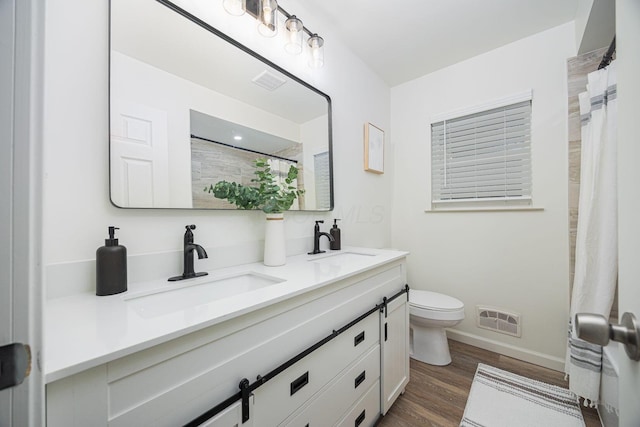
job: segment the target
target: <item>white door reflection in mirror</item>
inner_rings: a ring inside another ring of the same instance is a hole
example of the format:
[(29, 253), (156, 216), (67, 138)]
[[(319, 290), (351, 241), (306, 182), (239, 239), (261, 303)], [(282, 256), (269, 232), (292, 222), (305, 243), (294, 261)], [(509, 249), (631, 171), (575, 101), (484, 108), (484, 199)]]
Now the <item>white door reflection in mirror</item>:
[(167, 115), (164, 111), (121, 100), (112, 100), (111, 113), (111, 199), (114, 204), (120, 207), (143, 207), (166, 206), (169, 198), (168, 181)]

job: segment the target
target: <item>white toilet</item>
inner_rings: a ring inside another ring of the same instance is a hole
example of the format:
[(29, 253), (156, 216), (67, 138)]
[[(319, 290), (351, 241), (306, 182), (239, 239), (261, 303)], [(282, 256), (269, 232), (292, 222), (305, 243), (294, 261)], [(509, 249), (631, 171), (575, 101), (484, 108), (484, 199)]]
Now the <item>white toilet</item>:
[(409, 293), (410, 321), (411, 335), (411, 357), (415, 359), (429, 364), (442, 366), (451, 363), (451, 359), (445, 329), (456, 325), (465, 318), (464, 311), (464, 304), (457, 299), (446, 295), (433, 292), (412, 289)]

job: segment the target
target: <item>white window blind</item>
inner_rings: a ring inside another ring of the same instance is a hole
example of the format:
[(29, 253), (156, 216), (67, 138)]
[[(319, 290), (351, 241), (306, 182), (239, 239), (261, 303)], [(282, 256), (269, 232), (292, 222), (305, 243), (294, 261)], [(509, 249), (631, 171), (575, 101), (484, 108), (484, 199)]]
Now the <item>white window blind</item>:
[(323, 209), (330, 209), (330, 186), (329, 152), (324, 152), (314, 155), (315, 184), (316, 202), (316, 209), (320, 210)]
[(529, 100), (437, 122), (431, 125), (432, 191), (432, 200), (434, 204), (440, 203), (500, 200), (519, 200), (531, 198), (531, 155), (530, 136), (531, 100)]

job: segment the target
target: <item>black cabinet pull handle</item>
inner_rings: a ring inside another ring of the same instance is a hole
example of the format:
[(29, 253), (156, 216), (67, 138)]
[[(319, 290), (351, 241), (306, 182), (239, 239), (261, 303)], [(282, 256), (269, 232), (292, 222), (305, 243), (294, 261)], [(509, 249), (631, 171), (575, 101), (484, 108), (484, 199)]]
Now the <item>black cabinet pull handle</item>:
[(363, 371), (362, 373), (355, 378), (354, 384), (354, 388), (356, 388), (365, 380), (366, 376), (366, 371)]
[(365, 419), (365, 410), (363, 410), (360, 415), (356, 418), (355, 423), (355, 427), (358, 427)]
[(309, 373), (308, 371), (301, 375), (301, 376), (290, 383), (290, 395), (293, 395), (305, 386), (308, 382), (309, 377)]
[(388, 332), (387, 323), (385, 323), (384, 326), (384, 341), (386, 342), (388, 338)]
[(365, 340), (365, 333), (363, 330), (362, 332), (355, 336), (354, 339), (354, 346), (356, 346), (361, 343)]

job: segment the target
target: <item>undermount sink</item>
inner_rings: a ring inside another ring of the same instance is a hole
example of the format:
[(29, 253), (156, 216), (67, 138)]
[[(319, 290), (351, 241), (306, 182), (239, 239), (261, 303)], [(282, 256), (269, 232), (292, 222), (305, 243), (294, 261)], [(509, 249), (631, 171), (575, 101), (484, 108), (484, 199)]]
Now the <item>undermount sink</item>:
[(310, 258), (309, 261), (320, 264), (324, 264), (341, 265), (345, 263), (356, 262), (364, 260), (375, 255), (366, 253), (354, 252), (341, 252), (337, 253), (331, 253), (317, 258)]
[(285, 281), (284, 279), (255, 272), (244, 272), (232, 275), (218, 277), (206, 276), (195, 279), (189, 279), (181, 283), (172, 282), (172, 284), (155, 290), (135, 293), (123, 296), (123, 300), (140, 315), (144, 317), (155, 317), (195, 307), (215, 301), (264, 288)]

